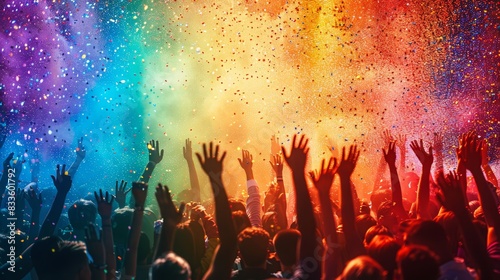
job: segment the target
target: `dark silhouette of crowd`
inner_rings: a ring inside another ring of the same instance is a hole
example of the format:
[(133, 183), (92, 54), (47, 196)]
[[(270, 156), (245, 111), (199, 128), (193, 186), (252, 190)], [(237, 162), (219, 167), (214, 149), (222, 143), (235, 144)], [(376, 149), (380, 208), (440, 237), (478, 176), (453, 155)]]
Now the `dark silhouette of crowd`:
[[(448, 172), (444, 171), (443, 138), (437, 132), (428, 146), (422, 139), (411, 141), (408, 146), (405, 134), (394, 137), (386, 130), (382, 136), (384, 142), (383, 155), (374, 171), (375, 181), (368, 201), (359, 198), (352, 176), (362, 152), (357, 145), (339, 148), (340, 157), (323, 159), (318, 170), (306, 170), (309, 153), (308, 137), (297, 134), (283, 147), (277, 138), (272, 138), (270, 163), (274, 177), (264, 192), (254, 177), (253, 155), (244, 149), (238, 161), (246, 177), (246, 201), (229, 197), (223, 179), (226, 150), (214, 143), (203, 143), (199, 153), (193, 153), (191, 140), (187, 139), (183, 151), (189, 171), (190, 188), (174, 195), (166, 184), (148, 184), (156, 166), (163, 160), (164, 152), (158, 141), (147, 142), (149, 160), (137, 182), (116, 181), (114, 193), (95, 188), (93, 197), (81, 197), (69, 202), (73, 179), (86, 155), (83, 138), (79, 139), (75, 160), (69, 167), (58, 164), (52, 177), (53, 187), (41, 188), (38, 184), (40, 162), (36, 156), (30, 159), (30, 183), (19, 180), (24, 162), (10, 153), (3, 162), (0, 190), (2, 195), (0, 249), (0, 279), (70, 280), (75, 279), (260, 279), (420, 279), (500, 279), (500, 223), (498, 182), (489, 163), (489, 143), (473, 131), (460, 136), (456, 144), (456, 168)], [(213, 199), (202, 201), (197, 171), (200, 167), (209, 180)], [(422, 168), (420, 174), (406, 171), (406, 153), (409, 146)], [(284, 167), (291, 170), (291, 181), (284, 180)], [(8, 134), (4, 132), (0, 136), (0, 152)], [(148, 196), (157, 200), (154, 206), (146, 204)]]

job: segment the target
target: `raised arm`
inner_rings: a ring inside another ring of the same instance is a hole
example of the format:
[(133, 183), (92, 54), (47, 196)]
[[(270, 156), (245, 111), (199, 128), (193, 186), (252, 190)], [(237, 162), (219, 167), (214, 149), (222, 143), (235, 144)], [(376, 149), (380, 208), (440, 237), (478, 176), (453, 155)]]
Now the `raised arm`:
[(247, 183), (247, 190), (248, 196), (246, 204), (247, 212), (251, 222), (252, 226), (262, 227), (261, 214), (261, 199), (259, 187), (256, 180), (254, 179), (253, 170), (253, 157), (248, 150), (242, 150), (242, 157), (238, 159), (241, 168), (245, 171)]
[(431, 145), (428, 152), (426, 152), (423, 144), (423, 140), (421, 138), (419, 142), (415, 140), (411, 142), (410, 146), (422, 165), (422, 171), (419, 182), (417, 192), (417, 198), (416, 207), (417, 217), (423, 219), (431, 219), (428, 209), (430, 192), (430, 183), (429, 179), (430, 177), (433, 160), (433, 149)]
[(279, 191), (278, 195), (283, 196), (281, 208), (287, 209), (286, 193), (283, 178), (283, 160), (281, 154), (278, 153), (271, 157), (271, 159), (270, 164), (272, 168), (275, 175), (276, 181), (279, 187), (278, 189)]
[(101, 237), (104, 243), (105, 250), (106, 254), (105, 258), (105, 262), (107, 266), (106, 274), (106, 278), (111, 280), (116, 278), (116, 260), (114, 252), (114, 247), (112, 227), (111, 219), (112, 211), (112, 206), (114, 197), (106, 191), (104, 196), (101, 188), (98, 193), (94, 192), (95, 200), (96, 198), (98, 212), (101, 217), (102, 229), (102, 235)]
[(125, 279), (134, 279), (136, 275), (137, 261), (137, 254), (142, 225), (142, 221), (144, 213), (144, 208), (147, 195), (147, 191), (148, 187), (147, 183), (141, 182), (132, 182), (132, 194), (134, 198), (135, 204), (129, 235), (126, 254), (125, 255)]
[(489, 145), (486, 139), (485, 139), (481, 141), (481, 155), (482, 163), (481, 165), (486, 175), (487, 180), (491, 183), (497, 188), (498, 188), (498, 181), (490, 165), (489, 164), (488, 149)]
[(40, 193), (37, 195), (36, 191), (32, 188), (31, 187), (25, 197), (32, 210), (31, 215), (31, 219), (29, 233), (28, 244), (31, 244), (35, 239), (38, 235), (38, 234), (40, 227), (39, 221), (42, 204), (43, 203), (42, 194)]
[(155, 256), (157, 258), (163, 255), (163, 254), (172, 250), (174, 234), (177, 226), (182, 220), (185, 205), (186, 204), (182, 203), (178, 211), (172, 200), (169, 188), (165, 185), (159, 184), (156, 188), (155, 196), (159, 206), (161, 215), (163, 219), (163, 224), (161, 228), (161, 234), (159, 244)]
[(459, 138), (459, 144), (457, 149), (456, 147), (457, 165), (457, 173), (459, 177), (460, 181), (460, 185), (461, 185), (464, 196), (465, 201), (467, 206), (468, 206), (467, 190), (467, 169), (465, 165), (465, 158), (464, 160), (465, 154), (461, 153), (464, 149), (463, 147), (465, 143), (465, 141), (467, 134), (462, 134)]
[(84, 159), (86, 155), (86, 151), (83, 145), (83, 137), (81, 137), (79, 141), (78, 139), (78, 145), (75, 151), (76, 153), (76, 158), (75, 160), (70, 167), (68, 171), (68, 175), (72, 178), (74, 178), (75, 175), (77, 170), (81, 163)]
[(187, 162), (189, 171), (190, 181), (191, 190), (193, 194), (192, 200), (197, 202), (201, 202), (200, 187), (200, 186), (195, 165), (194, 164), (192, 150), (191, 140), (188, 138), (185, 142), (185, 147), (183, 147), (183, 155)]
[(215, 214), (216, 222), (219, 232), (220, 244), (218, 249), (214, 256), (213, 262), (203, 279), (229, 279), (231, 274), (232, 267), (237, 251), (237, 234), (233, 223), (227, 195), (225, 188), (222, 181), (223, 161), (226, 155), (224, 151), (219, 158), (219, 146), (217, 145), (214, 147), (211, 141), (208, 149), (203, 143), (203, 156), (198, 153), (196, 155), (204, 171), (209, 177), (212, 190), (215, 202)]
[[(376, 193), (375, 192), (379, 186), (380, 181), (383, 180), (385, 171), (387, 165), (383, 155), (380, 159), (375, 177), (375, 181), (374, 186), (372, 193)], [(394, 142), (394, 139), (389, 130), (385, 129), (382, 134), (383, 144), (384, 147), (388, 147), (391, 142)]]
[(334, 179), (337, 166), (337, 159), (330, 158), (328, 163), (325, 167), (325, 159), (322, 160), (321, 169), (315, 172), (311, 171), (310, 174), (315, 187), (317, 189), (321, 207), (321, 211), (325, 233), (325, 239), (327, 247), (324, 253), (323, 260), (323, 269), (324, 271), (322, 279), (334, 279), (339, 275), (342, 270), (342, 260), (339, 248), (338, 236), (336, 231), (337, 227), (331, 205), (330, 192)]
[(403, 203), (401, 186), (396, 166), (396, 142), (391, 142), (388, 147), (387, 151), (383, 149), (384, 158), (388, 165), (389, 166), (391, 183), (392, 197), (392, 201), (394, 204), (394, 208), (397, 212), (396, 215), (402, 219), (408, 218), (408, 216), (403, 206)]
[(445, 179), (443, 173), (439, 174), (438, 179), (438, 183), (441, 190), (437, 197), (446, 208), (454, 213), (460, 226), (465, 247), (477, 268), (480, 276), (479, 279), (494, 279), (493, 272), (484, 241), (479, 235), (475, 227), (472, 222), (472, 219), (466, 205), (459, 178), (456, 172), (451, 172)]
[(149, 161), (144, 170), (140, 178), (139, 177), (139, 181), (143, 182), (148, 183), (155, 168), (157, 164), (159, 164), (162, 160), (164, 155), (164, 151), (162, 148), (160, 151), (160, 146), (158, 141), (151, 140), (147, 145), (149, 157)]
[(404, 134), (399, 134), (397, 139), (396, 142), (397, 147), (399, 148), (401, 157), (400, 158), (400, 165), (399, 170), (403, 175), (406, 171), (406, 148), (407, 136)]
[[(160, 146), (158, 141), (157, 141), (152, 140), (147, 143), (147, 145), (149, 160), (143, 172), (137, 182), (141, 182), (148, 183), (157, 164), (159, 164), (162, 160), (164, 155), (164, 151), (162, 148), (160, 151)], [(129, 207), (133, 207), (135, 203), (134, 198), (132, 195), (129, 202)]]
[(121, 180), (120, 185), (118, 185), (118, 181), (116, 181), (115, 186), (115, 199), (118, 204), (119, 208), (124, 208), (126, 205), (126, 197), (128, 193), (132, 190), (132, 188), (126, 189), (128, 183), (123, 180)]
[[(300, 251), (301, 269), (308, 272), (310, 279), (320, 279), (322, 274), (321, 264), (319, 265), (321, 257), (319, 257), (317, 249), (323, 247), (322, 243), (317, 241), (322, 239), (318, 237), (316, 231), (316, 224), (311, 200), (306, 181), (305, 170), (309, 149), (307, 145), (309, 140), (303, 134), (298, 141), (297, 135), (294, 135), (289, 154), (283, 146), (282, 149), (283, 155), (285, 160), (292, 170), (292, 174), (296, 197), (296, 209), (298, 229), (302, 236), (300, 246)], [(316, 270), (309, 267), (302, 266), (310, 259), (315, 259), (318, 263)]]
[(436, 161), (435, 168), (435, 173), (433, 174), (438, 174), (444, 171), (444, 167), (443, 160), (444, 159), (443, 152), (443, 135), (440, 133), (434, 133), (433, 143), (433, 147), (435, 156), (435, 163)]
[[(44, 221), (38, 237), (40, 238), (53, 235), (64, 205), (64, 201), (68, 192), (71, 187), (71, 178), (67, 175), (65, 175), (65, 165), (63, 165), (61, 172), (58, 164), (57, 166), (56, 177), (52, 176), (54, 184), (57, 189), (57, 193), (51, 208)], [(0, 267), (0, 276), (8, 277), (7, 279), (21, 279), (29, 273), (33, 267), (33, 265), (30, 257), (32, 244), (14, 261), (16, 269), (14, 273), (8, 269), (11, 267), (8, 262)]]
[(360, 153), (358, 150), (356, 145), (351, 145), (348, 153), (346, 156), (345, 146), (342, 150), (342, 157), (337, 172), (341, 181), (341, 209), (343, 228), (345, 239), (348, 259), (352, 259), (365, 253), (364, 247), (362, 241), (362, 237), (358, 236), (355, 226), (355, 212), (351, 188), (350, 178), (356, 166)]
[(103, 280), (107, 278), (105, 272), (107, 268), (105, 246), (103, 242), (102, 237), (100, 238), (97, 233), (97, 230), (93, 224), (89, 224), (85, 229), (85, 240), (87, 251), (91, 256), (93, 260), (93, 262), (89, 264), (91, 272), (91, 280)]
[(462, 152), (464, 156), (464, 163), (466, 167), (472, 174), (476, 183), (482, 208), (484, 213), (486, 222), (489, 228), (488, 239), (488, 245), (495, 241), (500, 241), (500, 214), (498, 211), (497, 205), (494, 197), (496, 194), (490, 187), (481, 169), (481, 143), (476, 134), (474, 133), (468, 133), (466, 137)]
[(56, 195), (53, 203), (41, 227), (40, 232), (38, 237), (40, 238), (53, 235), (61, 214), (67, 194), (71, 188), (72, 184), (71, 176), (67, 175), (65, 164), (63, 165), (61, 171), (60, 165), (57, 165), (56, 172), (56, 176), (51, 176), (53, 183), (57, 190), (57, 194)]

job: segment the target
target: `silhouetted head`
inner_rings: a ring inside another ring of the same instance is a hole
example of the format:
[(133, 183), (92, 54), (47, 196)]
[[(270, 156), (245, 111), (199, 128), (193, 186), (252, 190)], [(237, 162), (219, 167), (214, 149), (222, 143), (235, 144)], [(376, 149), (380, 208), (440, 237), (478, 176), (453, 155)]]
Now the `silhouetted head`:
[(406, 233), (405, 240), (405, 245), (420, 245), (426, 247), (435, 253), (439, 258), (441, 264), (447, 262), (452, 259), (452, 254), (449, 249), (449, 241), (445, 231), (443, 227), (439, 223), (432, 221), (418, 221), (411, 224)]
[(191, 280), (191, 271), (188, 263), (183, 259), (172, 252), (170, 252), (154, 261), (150, 269), (149, 275), (149, 279), (154, 280), (172, 279), (183, 280)]
[(90, 279), (91, 275), (87, 257), (85, 244), (83, 242), (65, 241), (57, 237), (46, 237), (35, 242), (32, 247), (31, 252), (31, 258), (33, 262), (33, 265), (40, 280), (65, 280)]
[(434, 280), (439, 278), (440, 273), (438, 261), (438, 257), (426, 247), (417, 245), (410, 245), (402, 248), (398, 253), (396, 259), (398, 269), (397, 272), (400, 280), (418, 280), (425, 279)]
[(246, 228), (250, 227), (252, 226), (249, 218), (245, 211), (233, 211), (232, 214), (232, 216), (234, 224), (236, 231), (238, 234)]
[(367, 214), (362, 214), (357, 216), (356, 215), (355, 221), (356, 233), (357, 231), (359, 238), (363, 239), (367, 230), (378, 223), (376, 221), (371, 215)]
[(375, 261), (371, 258), (367, 256), (360, 256), (354, 259), (353, 259), (347, 264), (342, 273), (337, 279), (344, 280), (385, 280), (386, 278), (384, 269)]
[(268, 248), (270, 239), (268, 233), (264, 229), (256, 227), (250, 227), (243, 230), (238, 236), (238, 246), (240, 253), (242, 259), (246, 266), (251, 267), (259, 267), (265, 264), (268, 256)]
[(188, 222), (177, 225), (174, 237), (172, 249), (173, 252), (188, 262), (191, 268), (195, 267), (196, 258), (196, 254), (193, 234), (189, 226), (189, 222)]
[(300, 244), (301, 234), (298, 230), (292, 229), (286, 229), (278, 232), (274, 237), (273, 242), (276, 252), (277, 257), (282, 264), (286, 266), (291, 266), (297, 264), (299, 257), (299, 250)]
[(401, 246), (395, 239), (386, 235), (378, 235), (373, 238), (372, 242), (368, 245), (367, 250), (368, 255), (380, 264), (387, 272), (387, 279), (393, 279), (393, 273), (396, 268), (396, 256)]
[(391, 237), (393, 237), (393, 234), (384, 226), (380, 225), (376, 225), (371, 227), (366, 231), (364, 238), (364, 244), (366, 248), (371, 242), (375, 236), (380, 235), (385, 235)]
[(97, 209), (95, 205), (92, 201), (88, 200), (81, 199), (74, 202), (72, 206), (68, 210), (68, 216), (70, 223), (74, 230), (83, 230), (90, 223), (95, 223), (96, 218), (97, 214)]
[(228, 201), (230, 205), (230, 208), (232, 212), (239, 211), (247, 212), (246, 211), (245, 203), (241, 200), (233, 198), (229, 198)]

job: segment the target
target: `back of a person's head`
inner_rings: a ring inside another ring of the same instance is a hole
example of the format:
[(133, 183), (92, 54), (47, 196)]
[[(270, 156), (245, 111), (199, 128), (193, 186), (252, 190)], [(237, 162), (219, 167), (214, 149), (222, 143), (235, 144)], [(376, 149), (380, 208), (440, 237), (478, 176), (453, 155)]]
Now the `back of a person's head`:
[(246, 207), (243, 201), (238, 199), (233, 198), (229, 198), (228, 201), (230, 205), (231, 212), (240, 211), (246, 212)]
[(460, 229), (458, 221), (453, 212), (449, 211), (446, 211), (433, 218), (433, 220), (441, 225), (445, 231), (449, 241), (451, 248), (449, 249), (455, 252), (456, 252), (458, 246), (460, 235), (459, 236), (460, 230)]
[(246, 212), (242, 211), (233, 211), (232, 213), (232, 217), (236, 231), (238, 234), (246, 228), (251, 227), (251, 222)]
[(298, 230), (292, 229), (287, 229), (278, 232), (275, 236), (273, 240), (274, 248), (275, 246), (276, 253), (281, 263), (286, 266), (290, 266), (295, 265), (298, 261), (299, 243), (301, 238), (301, 234)]
[(166, 279), (185, 280), (191, 280), (191, 272), (189, 264), (183, 259), (172, 252), (170, 252), (161, 257), (156, 259), (151, 266), (149, 274), (149, 280), (162, 280)]
[(179, 224), (176, 229), (173, 242), (172, 251), (177, 255), (181, 257), (188, 262), (191, 268), (195, 265), (196, 255), (195, 249), (194, 238), (193, 234), (189, 226), (188, 222), (184, 222), (186, 223)]
[[(205, 253), (205, 234), (204, 230), (202, 226), (199, 222), (191, 220), (188, 224), (189, 224), (189, 228), (190, 228), (193, 235), (194, 244), (195, 250), (195, 261), (196, 263), (200, 263), (200, 262), (203, 257)], [(196, 271), (196, 267), (192, 267), (193, 272), (195, 269)]]
[(383, 189), (378, 189), (373, 192), (371, 196), (371, 198), (372, 210), (376, 213), (379, 207), (382, 203), (386, 201), (390, 201), (392, 197), (391, 194), (391, 190), (387, 188), (381, 188)]
[(439, 223), (432, 221), (429, 220), (425, 221), (420, 221), (412, 223), (408, 229), (406, 233), (405, 240), (405, 245), (420, 245), (425, 246), (435, 253), (440, 257), (440, 261), (447, 262), (449, 257), (450, 259), (449, 244), (448, 238), (444, 229)]
[(277, 217), (277, 213), (275, 212), (266, 212), (262, 217), (262, 225), (265, 230), (269, 233), (271, 239), (274, 238), (275, 234), (282, 228), (278, 228)]
[(398, 268), (398, 272), (401, 280), (419, 280), (423, 279), (434, 280), (439, 278), (440, 273), (438, 261), (438, 257), (426, 247), (417, 245), (410, 245), (402, 248), (398, 253), (396, 259)]
[[(125, 245), (128, 240), (128, 234), (130, 230), (129, 228), (131, 223), (134, 210), (128, 207), (119, 208), (114, 211), (112, 217), (112, 227), (113, 237), (115, 245)], [(143, 217), (141, 231), (145, 233), (150, 241), (154, 239), (154, 227), (150, 226), (154, 223), (156, 217), (150, 209), (146, 208), (144, 211), (144, 215)]]
[(74, 202), (72, 206), (68, 210), (68, 216), (71, 226), (76, 230), (84, 230), (85, 226), (86, 226), (90, 223), (95, 223), (96, 218), (97, 214), (97, 209), (95, 205), (92, 201), (88, 200), (81, 199)]
[(256, 227), (250, 227), (243, 230), (238, 236), (238, 247), (240, 251), (240, 255), (246, 266), (251, 267), (257, 267), (262, 265), (266, 262), (268, 254), (268, 247), (270, 238), (268, 233), (264, 229)]
[(373, 239), (367, 248), (367, 254), (371, 257), (381, 265), (388, 273), (388, 278), (392, 280), (393, 273), (396, 268), (396, 256), (398, 252), (401, 247), (399, 243), (393, 238), (386, 235), (376, 235)]
[(393, 237), (393, 235), (385, 226), (381, 225), (377, 225), (370, 227), (366, 232), (364, 238), (364, 242), (365, 246), (368, 246), (371, 242), (375, 236), (380, 235), (385, 235), (391, 237)]
[(381, 265), (368, 256), (360, 256), (354, 259), (353, 259), (347, 264), (342, 273), (336, 280), (386, 280), (385, 272)]
[(357, 216), (356, 215), (355, 221), (356, 233), (357, 231), (359, 238), (363, 239), (367, 230), (378, 223), (376, 221), (371, 215), (367, 214), (362, 214)]
[(90, 279), (90, 270), (89, 270), (85, 244), (83, 242), (65, 241), (57, 237), (46, 237), (35, 242), (32, 247), (31, 252), (31, 259), (39, 280), (61, 280), (74, 279), (83, 274)]

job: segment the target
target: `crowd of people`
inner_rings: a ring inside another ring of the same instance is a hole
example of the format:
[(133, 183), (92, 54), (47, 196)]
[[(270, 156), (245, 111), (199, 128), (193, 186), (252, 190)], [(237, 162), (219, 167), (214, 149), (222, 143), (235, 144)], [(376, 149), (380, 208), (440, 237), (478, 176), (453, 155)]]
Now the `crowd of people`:
[[(454, 279), (500, 279), (500, 201), (497, 180), (488, 160), (488, 143), (472, 131), (457, 138), (457, 167), (447, 173), (443, 167), (443, 139), (437, 133), (428, 149), (421, 138), (407, 143), (406, 136), (393, 137), (387, 130), (384, 134), (383, 156), (374, 171), (376, 179), (368, 200), (360, 199), (351, 178), (362, 153), (356, 145), (341, 148), (341, 156), (324, 159), (317, 171), (305, 170), (309, 155), (308, 138), (304, 135), (295, 135), (289, 145), (276, 149), (280, 142), (272, 138), (273, 153), (270, 159), (274, 180), (263, 190), (254, 178), (253, 155), (244, 149), (238, 161), (246, 176), (246, 200), (229, 197), (223, 179), (226, 151), (212, 142), (202, 144), (201, 153), (193, 154), (191, 140), (186, 140), (183, 152), (189, 171), (190, 188), (174, 195), (166, 185), (148, 183), (156, 167), (165, 156), (158, 141), (148, 141), (149, 161), (137, 182), (117, 181), (114, 192), (96, 189), (93, 196), (67, 201), (77, 192), (72, 186), (72, 180), (86, 154), (81, 138), (76, 149), (76, 159), (70, 167), (58, 164), (52, 177), (53, 187), (45, 188), (38, 186), (40, 162), (33, 158), (30, 168), (31, 183), (19, 180), (24, 162), (14, 159), (13, 152), (4, 160), (0, 186), (2, 196), (0, 236), (0, 279), (70, 280), (75, 279), (272, 279), (277, 278), (300, 279)], [(213, 199), (201, 200), (197, 167), (202, 169), (210, 183)], [(408, 146), (421, 166), (421, 173), (406, 172)], [(292, 174), (290, 183), (283, 180), (284, 168), (289, 168)], [(154, 195), (157, 205), (150, 206), (145, 201)], [(6, 139), (5, 134), (0, 140), (0, 151)]]

